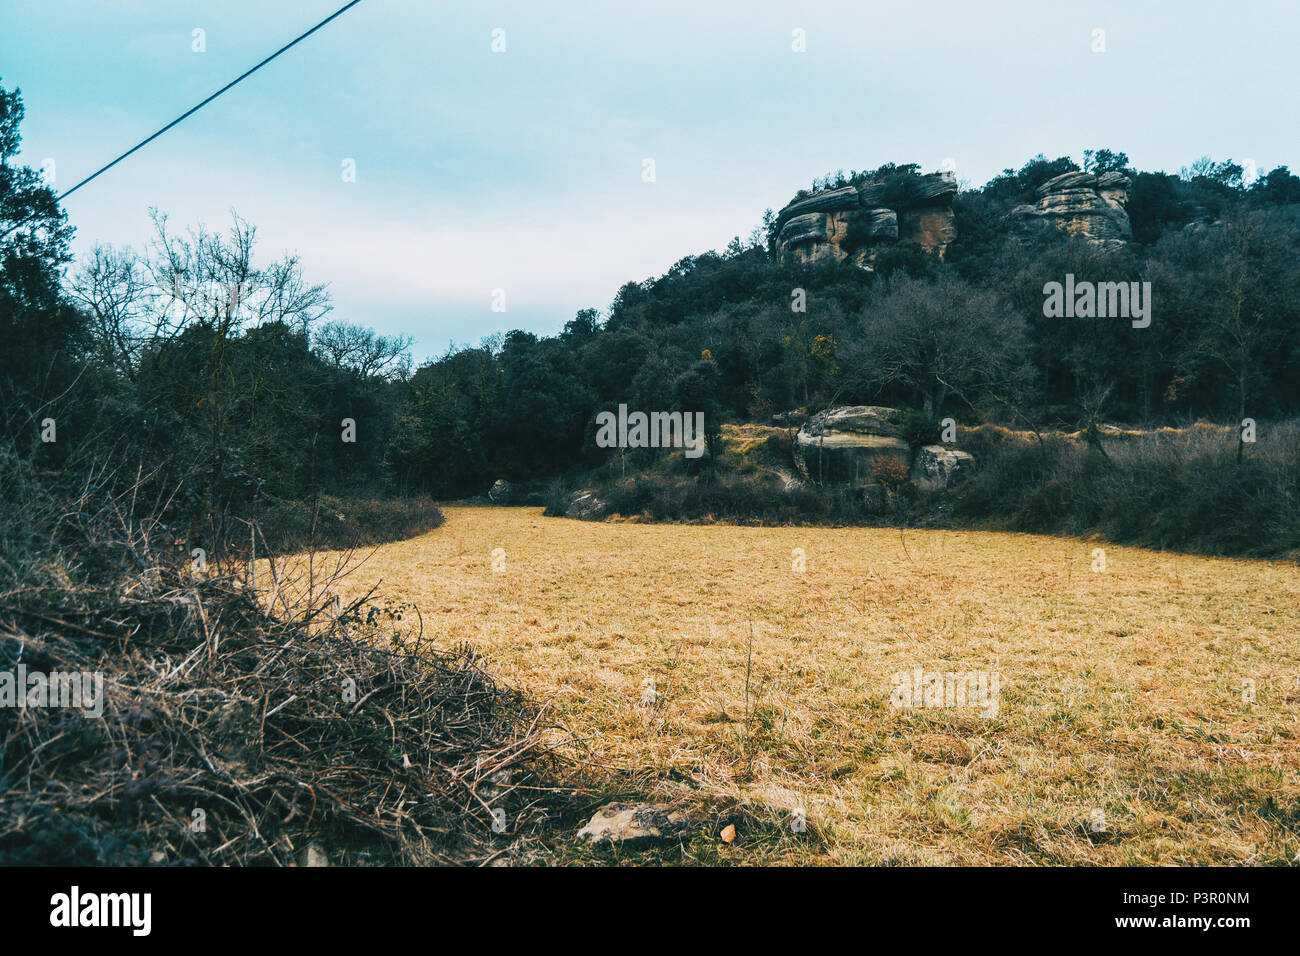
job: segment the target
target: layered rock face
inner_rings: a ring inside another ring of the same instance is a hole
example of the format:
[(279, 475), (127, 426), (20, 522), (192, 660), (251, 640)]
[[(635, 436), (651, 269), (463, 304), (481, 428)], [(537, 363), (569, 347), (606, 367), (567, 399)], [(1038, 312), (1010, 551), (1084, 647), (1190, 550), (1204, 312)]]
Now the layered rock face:
[[(957, 237), (952, 204), (957, 188), (955, 177), (946, 171), (924, 175), (902, 176), (823, 190), (791, 201), (778, 213), (775, 250), (787, 260), (802, 265), (826, 261), (847, 262), (870, 271), (880, 247), (903, 240), (915, 241), (928, 251), (942, 252)], [(1126, 208), (1132, 181), (1117, 170), (1098, 175), (1078, 170), (1057, 176), (1037, 187), (1037, 201), (1014, 207), (1005, 219), (1006, 228), (1025, 239), (1063, 232), (1099, 243), (1131, 242), (1133, 232)]]
[(809, 418), (793, 439), (792, 450), (795, 463), (804, 478), (819, 483), (846, 483), (863, 488), (868, 505), (874, 501), (882, 507), (888, 496), (872, 468), (881, 457), (890, 456), (907, 469), (912, 484), (920, 490), (933, 492), (950, 490), (975, 472), (975, 459), (969, 453), (943, 445), (924, 445), (914, 453), (904, 437), (904, 413), (897, 409), (877, 406), (849, 406), (827, 409)]
[(800, 265), (825, 261), (850, 262), (869, 271), (880, 245), (909, 239), (941, 254), (956, 235), (952, 206), (957, 187), (954, 175), (944, 172), (877, 182), (867, 182), (822, 191), (791, 201), (777, 216), (777, 252)]
[(1034, 237), (1061, 231), (1097, 242), (1126, 242), (1132, 239), (1131, 224), (1126, 209), (1131, 180), (1120, 172), (1108, 172), (1097, 176), (1087, 172), (1069, 172), (1053, 178), (1037, 187), (1038, 202), (1016, 206), (1008, 215), (1009, 224), (1014, 231), (1025, 237)]
[(819, 483), (838, 482), (868, 483), (873, 481), (872, 466), (875, 460), (883, 456), (893, 456), (904, 466), (910, 466), (912, 459), (911, 447), (903, 437), (903, 413), (896, 409), (876, 406), (849, 406), (829, 409), (812, 416), (800, 429), (793, 440), (792, 449), (796, 466), (805, 478)]

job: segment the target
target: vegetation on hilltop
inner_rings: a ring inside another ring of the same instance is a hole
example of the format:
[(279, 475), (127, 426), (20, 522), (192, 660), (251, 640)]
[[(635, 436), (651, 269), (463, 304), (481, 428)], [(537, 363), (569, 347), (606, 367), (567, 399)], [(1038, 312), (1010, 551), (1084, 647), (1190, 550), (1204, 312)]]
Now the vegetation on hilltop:
[[(144, 250), (98, 248), (70, 269), (67, 220), (34, 171), (14, 165), (22, 103), (14, 92), (0, 100), (5, 236), (0, 272), (0, 329), (8, 345), (0, 362), (3, 440), (43, 468), (66, 468), (75, 458), (141, 467), (147, 493), (169, 501), (182, 536), (220, 540), (230, 519), (255, 516), (275, 502), (426, 495), (444, 499), (483, 494), (498, 477), (521, 483), (580, 476), (616, 457), (621, 472), (647, 471), (664, 452), (654, 448), (611, 451), (595, 446), (595, 414), (622, 404), (638, 410), (705, 410), (710, 437), (725, 423), (787, 421), (832, 405), (882, 404), (917, 410), (926, 418), (1072, 429), (1090, 421), (1179, 426), (1198, 419), (1275, 421), (1300, 414), (1300, 182), (1285, 166), (1246, 181), (1240, 164), (1202, 160), (1176, 174), (1137, 171), (1122, 151), (1087, 151), (1082, 165), (1093, 172), (1122, 171), (1133, 180), (1129, 208), (1137, 241), (1118, 248), (1063, 237), (1027, 242), (1010, 237), (1001, 219), (1050, 177), (1079, 168), (1069, 157), (1038, 157), (956, 197), (957, 237), (941, 259), (906, 241), (880, 251), (873, 274), (850, 266), (794, 267), (775, 259), (760, 230), (722, 250), (684, 257), (661, 276), (623, 285), (606, 310), (582, 309), (554, 337), (507, 330), (410, 369), (408, 340), (330, 319), (328, 290), (307, 281), (295, 256), (259, 262), (255, 227), (236, 216), (224, 232), (200, 225), (178, 232), (158, 213), (154, 240)], [(1080, 281), (1150, 281), (1154, 320), (1140, 330), (1121, 320), (1054, 320), (1043, 316), (1043, 286), (1070, 273)], [(864, 180), (905, 182), (919, 173), (914, 163), (821, 177), (819, 189)], [(719, 465), (711, 453), (692, 467), (711, 476)], [(45, 421), (54, 422), (58, 440), (45, 440)]]

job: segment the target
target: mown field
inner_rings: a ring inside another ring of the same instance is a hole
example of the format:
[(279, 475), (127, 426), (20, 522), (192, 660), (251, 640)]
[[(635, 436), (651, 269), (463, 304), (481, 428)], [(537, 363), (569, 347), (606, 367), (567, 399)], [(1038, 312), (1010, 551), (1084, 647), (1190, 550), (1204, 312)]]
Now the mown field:
[[(651, 525), (544, 518), (538, 508), (451, 507), (444, 527), (410, 540), (383, 545), (345, 581), (344, 593), (360, 594), (379, 581), (377, 595), (413, 603), (438, 645), (470, 642), (494, 674), (550, 701), (551, 715), (582, 739), (583, 772), (602, 775), (629, 795), (732, 806), (738, 838), (729, 846), (705, 830), (695, 840), (635, 853), (561, 848), (562, 860), (887, 864), (1293, 864), (1300, 855), (1300, 570), (1295, 564), (1203, 558), (1042, 536), (947, 531)], [(986, 673), (1000, 679), (996, 717), (978, 707), (899, 708), (890, 704), (897, 672)], [(791, 832), (796, 809), (806, 813), (807, 833)]]

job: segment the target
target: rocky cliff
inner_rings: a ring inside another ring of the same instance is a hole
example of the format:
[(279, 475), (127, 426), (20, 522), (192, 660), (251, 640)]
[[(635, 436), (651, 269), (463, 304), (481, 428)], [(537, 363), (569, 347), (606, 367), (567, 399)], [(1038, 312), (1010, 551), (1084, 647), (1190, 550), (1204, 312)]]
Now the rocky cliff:
[[(909, 239), (941, 255), (957, 236), (952, 203), (958, 187), (951, 173), (943, 172), (922, 175), (903, 175), (800, 194), (777, 213), (774, 249), (787, 260), (801, 265), (825, 261), (846, 262), (870, 270), (881, 246)], [(1037, 201), (1013, 207), (1003, 220), (1008, 233), (1030, 239), (1061, 231), (1099, 243), (1130, 242), (1133, 233), (1126, 209), (1131, 180), (1120, 172), (1095, 174), (1079, 171), (1054, 177), (1036, 188)]]
[(1066, 173), (1048, 180), (1037, 188), (1037, 202), (1014, 207), (1007, 218), (1010, 228), (1019, 235), (1030, 238), (1056, 231), (1062, 231), (1098, 242), (1125, 242), (1132, 239), (1132, 230), (1126, 207), (1132, 181), (1120, 172), (1109, 172), (1099, 175), (1081, 171)]
[(909, 239), (941, 254), (956, 235), (951, 204), (957, 189), (955, 178), (950, 172), (903, 176), (867, 181), (797, 196), (778, 213), (775, 244), (778, 252), (800, 265), (829, 260), (839, 262), (849, 261), (869, 270), (880, 245)]

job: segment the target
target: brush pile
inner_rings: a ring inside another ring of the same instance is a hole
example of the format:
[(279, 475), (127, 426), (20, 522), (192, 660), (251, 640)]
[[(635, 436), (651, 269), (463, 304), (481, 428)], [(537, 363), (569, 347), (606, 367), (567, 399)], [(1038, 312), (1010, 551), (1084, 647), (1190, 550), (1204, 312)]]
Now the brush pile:
[(72, 497), (44, 491), (39, 480), (11, 458), (0, 483), (0, 673), (69, 674), (103, 675), (99, 700), (83, 695), (78, 706), (0, 706), (0, 864), (185, 865), (389, 864), (476, 863), (499, 858), (528, 859), (553, 770), (558, 736), (541, 723), (541, 711), (519, 693), (496, 685), (466, 648), (439, 649), (412, 628), (409, 612), (362, 601), (342, 607), (323, 585), (295, 603), (287, 600), (279, 577), (270, 600), (233, 567), (194, 573), (187, 552), (180, 561), (162, 523), (134, 520), (130, 501), (86, 483)]

